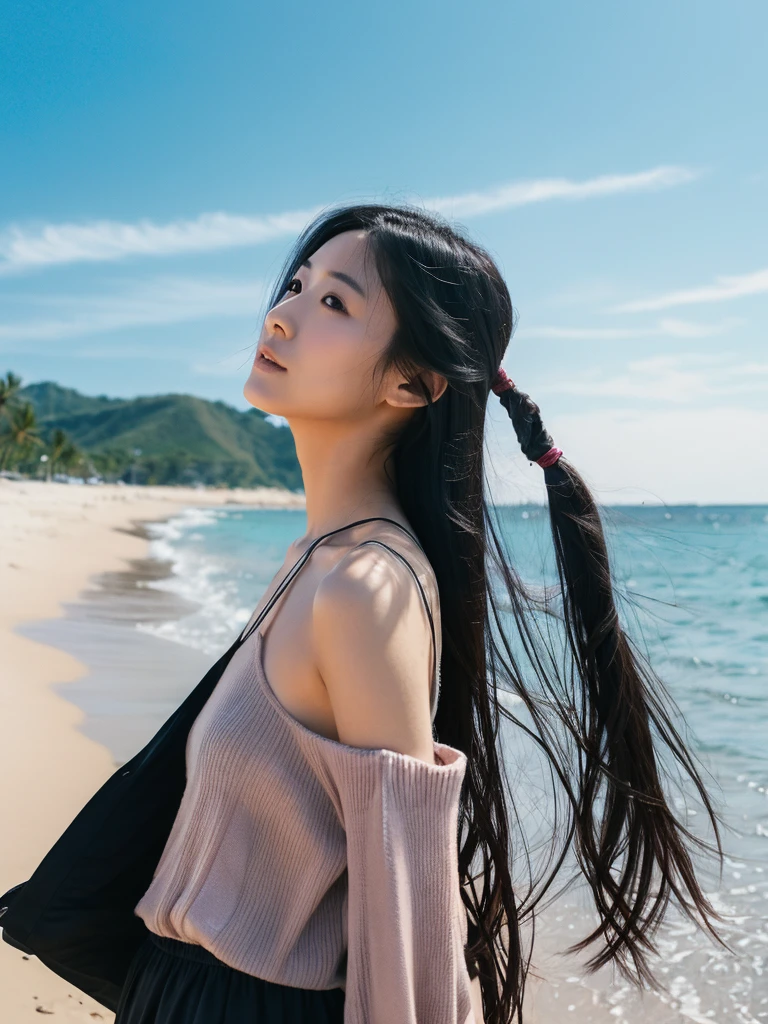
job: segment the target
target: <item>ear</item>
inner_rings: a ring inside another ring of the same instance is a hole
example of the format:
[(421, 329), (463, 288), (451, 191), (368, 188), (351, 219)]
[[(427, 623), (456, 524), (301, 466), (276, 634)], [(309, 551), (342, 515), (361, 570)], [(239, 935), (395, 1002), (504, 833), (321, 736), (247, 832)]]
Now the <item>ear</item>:
[(394, 383), (385, 396), (385, 400), (392, 406), (403, 408), (413, 408), (425, 406), (427, 402), (423, 393), (423, 385), (427, 388), (431, 395), (433, 403), (437, 401), (447, 389), (448, 383), (446, 378), (435, 371), (422, 370), (410, 381), (401, 378), (399, 383)]

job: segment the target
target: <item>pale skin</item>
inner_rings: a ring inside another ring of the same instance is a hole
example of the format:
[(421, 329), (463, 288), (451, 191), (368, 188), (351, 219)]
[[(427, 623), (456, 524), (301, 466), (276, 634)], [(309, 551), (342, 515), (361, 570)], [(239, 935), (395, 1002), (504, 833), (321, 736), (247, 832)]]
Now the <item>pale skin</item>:
[[(373, 394), (372, 368), (397, 327), (394, 313), (371, 262), (365, 262), (365, 232), (349, 231), (333, 238), (311, 256), (311, 268), (300, 267), (290, 288), (266, 316), (258, 346), (266, 344), (287, 371), (273, 374), (253, 368), (243, 392), (253, 406), (286, 417), (294, 438), (306, 495), (307, 532), (287, 552), (286, 569), (317, 536), (367, 516), (387, 516), (413, 532), (383, 471), (384, 453), (372, 454), (383, 431), (402, 425), (424, 401), (404, 376), (391, 371)], [(349, 745), (391, 749), (432, 763), (434, 759), (429, 699), (433, 652), (428, 619), (412, 575), (392, 554), (372, 544), (351, 552), (361, 540), (377, 537), (402, 552), (422, 577), (439, 629), (438, 606), (432, 570), (417, 547), (401, 530), (382, 522), (370, 522), (324, 541), (263, 623), (265, 673), (280, 700), (309, 727)], [(428, 373), (423, 376), (436, 401), (448, 385), (444, 377)], [(366, 296), (329, 273), (339, 271), (357, 281)]]
[[(374, 382), (372, 370), (396, 328), (395, 314), (371, 261), (366, 261), (366, 232), (349, 230), (328, 241), (310, 257), (311, 267), (300, 267), (286, 292), (265, 318), (257, 351), (265, 344), (286, 371), (265, 373), (256, 360), (242, 393), (255, 408), (285, 417), (293, 434), (306, 494), (307, 534), (292, 544), (281, 567), (253, 615), (259, 614), (291, 565), (319, 535), (368, 516), (387, 516), (414, 533), (384, 472), (385, 452), (373, 452), (384, 433), (402, 426), (426, 400), (405, 376), (393, 369)], [(433, 570), (417, 545), (395, 526), (377, 520), (343, 531), (319, 544), (293, 584), (280, 597), (261, 626), (265, 675), (279, 700), (297, 719), (318, 733), (352, 746), (390, 749), (434, 764), (430, 695), (434, 653), (429, 622), (414, 578), (392, 553), (372, 544), (353, 552), (352, 547), (374, 536), (402, 553), (418, 573), (433, 612), (438, 645), (440, 641), (439, 603)], [(448, 381), (436, 372), (420, 371), (434, 402), (444, 393)], [(476, 1021), (481, 1021), (478, 981), (471, 983)], [(348, 275), (365, 294), (337, 276)]]

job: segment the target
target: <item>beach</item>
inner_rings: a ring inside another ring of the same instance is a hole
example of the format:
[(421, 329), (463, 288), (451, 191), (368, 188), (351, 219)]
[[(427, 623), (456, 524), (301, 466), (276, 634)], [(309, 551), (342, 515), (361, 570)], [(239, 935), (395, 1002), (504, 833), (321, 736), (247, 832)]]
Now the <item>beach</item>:
[[(26, 622), (59, 617), (63, 602), (75, 600), (94, 574), (122, 570), (132, 560), (145, 558), (149, 542), (136, 524), (160, 521), (184, 508), (236, 504), (252, 507), (303, 508), (303, 496), (270, 488), (240, 490), (105, 485), (83, 486), (0, 479), (0, 719), (3, 728), (0, 746), (0, 797), (3, 809), (2, 843), (0, 847), (0, 892), (26, 880), (69, 823), (115, 769), (111, 751), (78, 730), (84, 713), (73, 703), (54, 692), (52, 684), (72, 682), (86, 674), (88, 667), (67, 653), (17, 634), (16, 630)], [(46, 1012), (64, 1021), (112, 1021), (115, 1015), (54, 974), (35, 958), (28, 958), (5, 942), (0, 942), (0, 984), (3, 1024), (27, 1024)]]
[[(143, 746), (244, 624), (303, 524), (304, 497), (289, 492), (63, 485), (0, 480), (0, 769), (4, 814), (0, 858), (0, 892), (26, 879), (86, 802), (121, 763)], [(768, 507), (667, 507), (607, 512), (619, 588), (648, 596), (637, 615), (664, 602), (669, 626), (645, 623), (654, 663), (666, 677), (696, 733), (698, 749), (718, 778), (718, 798), (731, 826), (723, 881), (708, 877), (705, 886), (730, 919), (725, 934), (739, 952), (736, 959), (711, 946), (692, 925), (673, 915), (659, 936), (658, 977), (667, 990), (640, 995), (606, 969), (586, 978), (583, 956), (563, 958), (561, 952), (592, 925), (581, 893), (559, 900), (538, 919), (534, 968), (527, 983), (527, 1021), (544, 1024), (567, 1015), (572, 1024), (685, 1024), (688, 1020), (754, 1024), (768, 1003), (764, 971), (766, 874), (764, 870), (768, 781), (764, 751), (766, 655), (765, 608), (768, 604)], [(20, 1024), (44, 1012), (69, 1021), (111, 1021), (114, 1015), (33, 959), (0, 941), (0, 1020)], [(502, 531), (511, 544), (514, 563), (528, 580), (542, 579), (538, 551), (549, 552), (547, 517), (541, 508), (508, 506), (502, 513)], [(541, 808), (534, 775), (515, 788), (515, 802), (523, 817)], [(506, 733), (516, 763), (528, 764), (519, 732)]]

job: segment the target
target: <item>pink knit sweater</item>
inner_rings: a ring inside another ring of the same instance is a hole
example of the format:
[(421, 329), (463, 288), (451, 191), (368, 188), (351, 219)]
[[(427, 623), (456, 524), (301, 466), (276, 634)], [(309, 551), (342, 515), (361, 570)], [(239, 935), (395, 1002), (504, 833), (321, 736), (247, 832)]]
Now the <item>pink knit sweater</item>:
[(434, 741), (435, 765), (391, 750), (353, 747), (313, 732), (283, 707), (263, 673), (262, 634), (258, 630), (235, 653), (188, 735), (187, 782), (180, 808), (151, 883), (134, 911), (154, 933), (202, 945), (235, 969), (284, 985), (315, 989), (345, 989), (344, 1024), (473, 1024), (469, 977), (464, 958), (468, 919), (460, 897), (457, 851), (459, 797), (467, 763), (464, 752)]

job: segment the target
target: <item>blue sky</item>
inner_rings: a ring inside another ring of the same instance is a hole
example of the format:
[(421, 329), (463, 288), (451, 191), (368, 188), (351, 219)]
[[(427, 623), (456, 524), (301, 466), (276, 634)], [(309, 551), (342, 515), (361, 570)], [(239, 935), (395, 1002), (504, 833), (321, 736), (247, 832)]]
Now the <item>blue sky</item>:
[[(503, 365), (540, 405), (547, 427), (605, 502), (768, 502), (768, 201), (768, 134), (765, 129), (767, 7), (762, 0), (658, 2), (429, 2), (377, 4), (205, 4), (159, 0), (59, 2), (4, 0), (0, 42), (0, 373), (12, 368), (28, 382), (51, 379), (93, 394), (193, 393), (247, 408), (241, 392), (260, 327), (264, 294), (291, 240), (319, 207), (349, 200), (410, 201), (439, 210), (471, 232), (499, 260), (521, 319)], [(521, 458), (501, 406), (492, 410), (489, 440), (496, 500), (541, 498), (541, 472)]]

